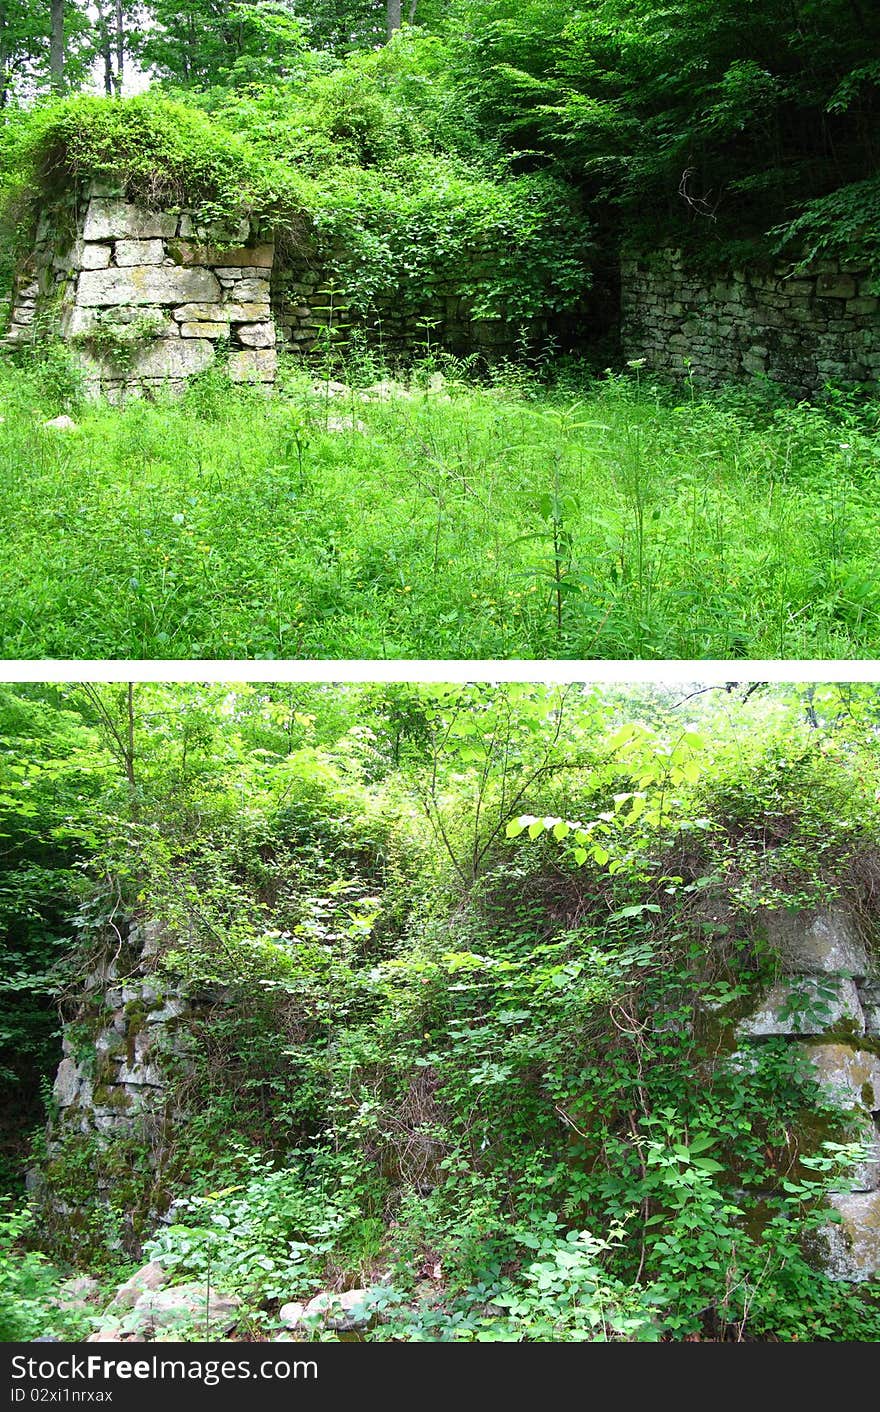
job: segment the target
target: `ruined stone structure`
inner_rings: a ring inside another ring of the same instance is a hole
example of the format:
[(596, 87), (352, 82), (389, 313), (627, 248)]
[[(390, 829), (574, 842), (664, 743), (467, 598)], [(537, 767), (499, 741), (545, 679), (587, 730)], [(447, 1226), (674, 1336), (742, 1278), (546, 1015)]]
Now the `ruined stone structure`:
[(49, 1129), (49, 1151), (72, 1131), (106, 1144), (142, 1122), (164, 1115), (169, 1083), (186, 1068), (193, 1041), (191, 1026), (200, 1006), (179, 987), (159, 980), (151, 971), (162, 929), (152, 922), (132, 927), (120, 953), (99, 962), (88, 977), (75, 1015), (65, 1027), (62, 1058), (52, 1090), (58, 1112)]
[[(834, 908), (813, 914), (771, 912), (766, 919), (768, 939), (781, 960), (778, 979), (735, 1024), (734, 1047), (717, 1061), (742, 1070), (767, 1039), (783, 1037), (795, 1047), (807, 1073), (827, 1092), (840, 1117), (841, 1137), (861, 1143), (866, 1155), (842, 1191), (831, 1199), (842, 1220), (828, 1223), (818, 1256), (835, 1279), (858, 1282), (880, 1275), (880, 973), (848, 913)], [(78, 1011), (66, 1027), (63, 1058), (53, 1087), (58, 1112), (49, 1130), (49, 1158), (74, 1133), (111, 1148), (115, 1141), (138, 1130), (158, 1130), (170, 1118), (174, 1083), (188, 1069), (197, 1018), (220, 996), (194, 996), (155, 975), (155, 960), (164, 935), (157, 923), (134, 925), (118, 957), (101, 962), (89, 977)]]
[(760, 998), (757, 1008), (736, 1029), (740, 1047), (726, 1062), (747, 1064), (750, 1047), (773, 1037), (785, 1037), (798, 1048), (811, 1075), (848, 1117), (849, 1138), (863, 1145), (867, 1154), (848, 1184), (856, 1189), (835, 1195), (831, 1201), (841, 1216), (841, 1224), (829, 1224), (825, 1236), (824, 1264), (829, 1273), (840, 1280), (861, 1281), (880, 1274), (880, 976), (849, 915), (835, 908), (810, 917), (786, 912), (769, 915), (768, 938), (780, 957), (781, 975), (774, 985)]
[[(317, 363), (356, 338), (390, 361), (435, 347), (492, 359), (515, 355), (523, 342), (589, 351), (615, 320), (609, 288), (596, 286), (589, 315), (586, 310), (533, 319), (525, 327), (504, 318), (485, 318), (461, 282), (437, 272), (428, 289), (403, 285), (396, 295), (377, 299), (369, 312), (355, 311), (345, 290), (345, 250), (320, 248), (313, 235), (279, 256), (271, 232), (245, 220), (234, 231), (211, 228), (195, 210), (148, 211), (95, 184), (78, 203), (68, 196), (40, 221), (34, 251), (19, 273), (13, 294), (11, 323), (0, 346), (20, 347), (42, 331), (56, 331), (76, 348), (90, 392), (116, 398), (165, 386), (180, 392), (189, 378), (219, 362), (234, 380), (270, 385), (277, 375), (276, 336), (283, 349)], [(680, 251), (627, 254), (621, 261), (619, 322), (623, 354), (665, 377), (692, 377), (710, 386), (764, 374), (797, 395), (810, 396), (828, 382), (880, 384), (880, 303), (867, 270), (821, 259), (805, 274), (783, 265), (707, 275), (689, 267)], [(492, 274), (490, 255), (475, 248), (468, 283)]]
[(880, 304), (867, 269), (846, 266), (835, 260), (818, 260), (807, 273), (793, 273), (790, 263), (763, 269), (737, 269), (713, 277), (690, 269), (680, 251), (664, 250), (646, 255), (626, 255), (621, 265), (621, 339), (626, 359), (643, 359), (650, 371), (680, 379), (689, 372), (700, 383), (715, 385), (765, 375), (797, 395), (808, 396), (829, 383), (880, 383)]
[(275, 330), (270, 313), (270, 284), (275, 246), (244, 220), (236, 232), (218, 232), (203, 224), (195, 212), (149, 212), (94, 188), (66, 237), (58, 233), (71, 225), (48, 214), (41, 222), (33, 255), (17, 279), (6, 345), (16, 346), (28, 341), (40, 326), (50, 325), (75, 347), (91, 393), (118, 397), (123, 389), (144, 390), (165, 385), (181, 391), (188, 378), (212, 366), (222, 348), (230, 377), (235, 381), (273, 382), (276, 368)]
[[(418, 291), (405, 305), (399, 300), (380, 298), (368, 314), (352, 310), (344, 290), (344, 276), (334, 271), (333, 264), (314, 249), (289, 256), (275, 268), (273, 280), (273, 312), (281, 343), (292, 352), (319, 359), (328, 347), (341, 347), (357, 336), (383, 358), (404, 360), (430, 349), (441, 348), (460, 355), (479, 353), (489, 360), (515, 355), (524, 336), (529, 346), (541, 346), (550, 335), (567, 342), (568, 332), (561, 319), (532, 318), (524, 328), (507, 319), (478, 316), (474, 298), (464, 293), (456, 279), (436, 278), (428, 295)], [(475, 250), (470, 271), (472, 279), (491, 273), (491, 265)]]
[[(417, 289), (405, 307), (401, 300), (381, 299), (368, 315), (353, 312), (343, 286), (344, 251), (322, 252), (309, 240), (279, 261), (272, 233), (244, 220), (235, 232), (210, 227), (194, 210), (152, 211), (134, 205), (94, 184), (78, 208), (67, 201), (42, 216), (33, 253), (22, 267), (13, 290), (11, 321), (1, 346), (20, 348), (41, 332), (56, 332), (75, 348), (90, 394), (116, 400), (163, 387), (182, 392), (188, 379), (214, 365), (225, 367), (233, 381), (272, 384), (277, 370), (276, 336), (286, 350), (318, 363), (358, 333), (384, 358), (405, 358), (430, 346), (495, 358), (514, 353), (522, 336), (540, 344), (551, 331), (550, 319), (532, 319), (526, 331), (506, 319), (477, 316), (475, 302), (451, 280), (437, 280), (428, 294)], [(492, 272), (476, 250), (471, 276)]]

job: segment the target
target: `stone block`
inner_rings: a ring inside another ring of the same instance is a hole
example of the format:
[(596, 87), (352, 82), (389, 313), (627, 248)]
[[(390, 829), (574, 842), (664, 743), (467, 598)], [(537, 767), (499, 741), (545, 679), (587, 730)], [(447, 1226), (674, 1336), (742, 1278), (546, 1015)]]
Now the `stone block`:
[(217, 302), (220, 296), (220, 285), (212, 273), (200, 268), (189, 269), (170, 266), (140, 265), (122, 269), (114, 268), (92, 271), (83, 271), (79, 278), (76, 303), (88, 307), (155, 305), (182, 305), (188, 302)]
[(84, 224), (83, 234), (86, 241), (113, 239), (117, 238), (124, 239), (167, 238), (175, 235), (178, 221), (177, 216), (169, 213), (150, 211), (119, 199), (93, 197), (90, 201)]
[(270, 304), (253, 304), (241, 305), (234, 303), (206, 302), (208, 303), (190, 303), (174, 309), (173, 316), (179, 323), (203, 320), (210, 322), (250, 323), (267, 320), (270, 315)]
[(158, 1261), (151, 1261), (140, 1269), (118, 1288), (107, 1310), (125, 1310), (133, 1308), (141, 1296), (148, 1291), (154, 1291), (166, 1285), (169, 1278), (168, 1273)]
[(147, 1291), (140, 1295), (132, 1308), (136, 1323), (146, 1328), (179, 1328), (188, 1325), (208, 1331), (210, 1337), (215, 1338), (233, 1328), (237, 1319), (240, 1300), (236, 1297), (217, 1293), (206, 1285), (188, 1284)]
[(239, 325), (237, 332), (240, 341), (246, 348), (269, 348), (275, 346), (276, 339), (274, 326), (270, 322), (266, 323)]
[(142, 265), (161, 265), (165, 257), (165, 245), (161, 239), (151, 239), (145, 240), (123, 239), (115, 242), (115, 261), (117, 266), (128, 267)]
[(827, 1273), (834, 1279), (849, 1282), (863, 1282), (880, 1274), (880, 1190), (871, 1193), (832, 1194), (829, 1199), (831, 1205), (842, 1217), (841, 1223), (827, 1226), (825, 1233), (828, 1250), (824, 1265)]
[(109, 264), (112, 251), (110, 244), (94, 244), (84, 243), (79, 256), (79, 267), (83, 270), (97, 270), (106, 268)]
[(182, 240), (174, 244), (173, 256), (188, 265), (198, 264), (243, 269), (271, 269), (274, 259), (274, 246), (270, 244), (261, 244), (250, 247), (242, 246), (227, 249), (213, 247), (197, 242)]
[(769, 913), (766, 918), (768, 942), (778, 952), (784, 971), (800, 974), (818, 974), (823, 973), (844, 974), (859, 980), (866, 976), (868, 969), (867, 951), (850, 916), (841, 909), (832, 908), (812, 916), (783, 910)]
[(853, 299), (856, 295), (857, 288), (855, 279), (850, 276), (829, 273), (819, 275), (816, 281), (816, 295), (822, 298)]
[(76, 305), (71, 308), (65, 319), (64, 330), (68, 338), (83, 337), (106, 321), (114, 325), (124, 326), (135, 322), (145, 316), (152, 316), (156, 323), (151, 323), (151, 333), (154, 338), (177, 337), (179, 332), (176, 324), (168, 316), (168, 310), (146, 306), (129, 309), (111, 307), (110, 311), (97, 308)]
[(848, 1175), (847, 1180), (853, 1191), (870, 1192), (880, 1189), (880, 1129), (870, 1116), (860, 1114), (856, 1123), (846, 1136), (848, 1141), (857, 1141), (863, 1144), (867, 1152), (866, 1158), (857, 1164)]
[(880, 1035), (880, 982), (867, 982), (861, 989), (860, 998), (865, 1017), (866, 1033), (871, 1036)]
[(247, 349), (230, 353), (228, 366), (229, 376), (233, 382), (248, 382), (252, 381), (267, 382), (274, 381), (277, 369), (277, 355), (274, 349)]
[(880, 1110), (880, 1058), (869, 1051), (838, 1043), (805, 1045), (803, 1050), (818, 1082), (832, 1094), (836, 1102), (843, 1108), (861, 1108), (871, 1112)]
[(53, 1095), (60, 1108), (66, 1108), (75, 1103), (80, 1089), (80, 1077), (77, 1065), (73, 1059), (68, 1057), (63, 1059), (59, 1065), (53, 1087)]
[(855, 983), (849, 978), (805, 975), (780, 979), (765, 995), (758, 1008), (737, 1027), (737, 1036), (757, 1038), (774, 1036), (819, 1035), (842, 1021), (850, 1023), (855, 1035), (864, 1034), (865, 1022)]
[(234, 302), (243, 303), (268, 303), (270, 299), (270, 285), (268, 280), (256, 278), (248, 278), (235, 282), (232, 293)]
[(183, 338), (198, 338), (217, 339), (229, 336), (229, 324), (224, 322), (197, 321), (197, 322), (180, 323), (180, 333)]
[(131, 369), (131, 376), (136, 377), (163, 379), (185, 379), (205, 370), (213, 362), (215, 354), (213, 345), (208, 339), (160, 339), (151, 344), (135, 357)]

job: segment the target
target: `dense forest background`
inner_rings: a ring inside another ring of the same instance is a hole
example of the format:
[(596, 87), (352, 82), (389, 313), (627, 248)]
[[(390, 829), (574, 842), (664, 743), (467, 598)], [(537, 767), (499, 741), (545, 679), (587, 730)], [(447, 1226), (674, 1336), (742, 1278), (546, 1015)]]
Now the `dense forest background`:
[[(873, 938), (880, 841), (880, 699), (874, 687), (599, 688), (392, 686), (141, 686), (5, 687), (0, 701), (4, 1112), (4, 1338), (100, 1327), (101, 1301), (145, 1254), (163, 1262), (176, 1282), (201, 1279), (243, 1300), (241, 1328), (262, 1339), (278, 1328), (278, 1308), (324, 1289), (370, 1288), (382, 1318), (364, 1336), (424, 1340), (655, 1338), (877, 1338), (874, 1286), (837, 1285), (815, 1266), (829, 1190), (845, 1188), (861, 1150), (844, 1116), (799, 1065), (796, 1045), (767, 1038), (743, 1051), (734, 1026), (779, 964), (767, 942), (766, 916), (843, 905)], [(59, 1056), (59, 1014), (67, 1021), (68, 1051), (88, 1056), (102, 1008), (82, 997), (103, 956), (139, 975), (130, 924), (160, 928), (147, 970), (154, 986), (184, 986), (203, 998), (191, 1061), (170, 1096), (174, 1117), (102, 1141), (59, 1119), (49, 1088)], [(56, 1304), (63, 1274), (87, 1270), (98, 1282), (98, 1304)], [(26, 1168), (41, 1172), (29, 1208), (18, 1205)], [(43, 1108), (57, 1125), (47, 1148)]]
[[(875, 7), (855, 0), (681, 1), (660, 6), (643, 0), (595, 0), (575, 6), (555, 0), (453, 0), (450, 4), (323, 0), (187, 0), (184, 4), (84, 5), (75, 0), (26, 0), (0, 8), (0, 152), (7, 182), (20, 183), (29, 152), (50, 119), (34, 119), (30, 104), (98, 87), (113, 95), (144, 87), (184, 105), (271, 159), (319, 183), (314, 204), (332, 208), (340, 220), (347, 204), (367, 208), (388, 185), (408, 209), (412, 248), (443, 205), (444, 185), (457, 182), (459, 199), (477, 179), (502, 185), (513, 176), (525, 181), (530, 202), (580, 205), (579, 238), (685, 243), (714, 261), (777, 248), (792, 256), (832, 250), (878, 257), (878, 103), (880, 18)], [(92, 113), (92, 147), (103, 142), (110, 167), (151, 156), (125, 151), (125, 125)], [(198, 129), (189, 124), (177, 136), (196, 166)], [(553, 252), (554, 279), (564, 288), (568, 275), (561, 250)], [(578, 242), (571, 230), (569, 261), (578, 259)]]

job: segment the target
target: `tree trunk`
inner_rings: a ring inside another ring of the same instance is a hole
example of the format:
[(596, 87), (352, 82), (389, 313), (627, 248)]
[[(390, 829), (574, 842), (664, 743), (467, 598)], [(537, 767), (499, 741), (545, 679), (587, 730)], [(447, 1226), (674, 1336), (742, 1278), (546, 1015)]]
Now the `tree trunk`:
[(117, 96), (122, 96), (124, 76), (125, 36), (123, 9), (123, 0), (116, 0), (116, 86)]
[(391, 39), (395, 31), (400, 29), (402, 24), (402, 0), (387, 0), (387, 29), (388, 39)]
[(62, 93), (63, 83), (64, 53), (64, 0), (50, 0), (50, 80), (52, 92), (56, 94)]
[(97, 12), (97, 28), (100, 39), (99, 52), (103, 61), (104, 83), (105, 94), (112, 95), (114, 86), (112, 43), (112, 38), (110, 26), (102, 4), (96, 4), (95, 8)]

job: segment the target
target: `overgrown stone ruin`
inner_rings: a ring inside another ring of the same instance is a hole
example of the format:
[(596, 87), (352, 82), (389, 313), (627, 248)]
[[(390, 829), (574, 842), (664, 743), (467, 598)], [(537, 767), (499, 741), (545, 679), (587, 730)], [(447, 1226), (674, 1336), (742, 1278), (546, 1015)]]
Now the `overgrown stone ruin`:
[(780, 956), (780, 978), (759, 1000), (756, 1009), (737, 1026), (740, 1047), (726, 1062), (746, 1065), (750, 1046), (781, 1036), (798, 1046), (812, 1077), (847, 1116), (848, 1140), (861, 1143), (867, 1154), (848, 1180), (854, 1191), (835, 1194), (831, 1199), (841, 1218), (841, 1224), (828, 1223), (824, 1267), (837, 1279), (860, 1282), (880, 1273), (880, 978), (851, 917), (840, 909), (830, 909), (810, 917), (789, 913), (770, 914), (768, 927), (769, 941)]
[(201, 222), (195, 211), (148, 211), (93, 188), (81, 214), (71, 224), (51, 214), (42, 217), (33, 254), (17, 279), (6, 346), (21, 346), (43, 327), (56, 332), (74, 348), (90, 393), (117, 399), (124, 390), (141, 392), (165, 386), (181, 392), (188, 379), (214, 365), (222, 346), (231, 380), (272, 383), (276, 372), (275, 331), (270, 305), (270, 287), (275, 245), (246, 219), (235, 232), (218, 232)]
[[(862, 1145), (865, 1157), (847, 1179), (848, 1189), (831, 1197), (841, 1221), (828, 1223), (817, 1257), (831, 1276), (842, 1281), (861, 1282), (880, 1274), (880, 976), (849, 913), (834, 907), (815, 913), (768, 913), (767, 937), (781, 960), (778, 978), (737, 1022), (718, 1062), (741, 1069), (748, 1066), (757, 1046), (782, 1037), (796, 1047), (806, 1069), (839, 1109), (841, 1139)], [(183, 984), (160, 980), (155, 969), (159, 948), (168, 939), (157, 922), (135, 924), (120, 951), (97, 964), (86, 981), (79, 1006), (65, 1028), (64, 1053), (54, 1084), (56, 1111), (48, 1129), (47, 1162), (77, 1135), (110, 1151), (123, 1137), (151, 1135), (160, 1149), (163, 1124), (174, 1121), (180, 1081), (191, 1063), (196, 1023), (221, 996), (191, 995)], [(39, 1195), (43, 1178), (37, 1173), (32, 1186)], [(50, 1188), (41, 1199), (56, 1202)]]
[[(277, 373), (277, 345), (314, 363), (330, 359), (360, 331), (363, 341), (388, 358), (412, 357), (419, 349), (441, 346), (458, 353), (480, 352), (495, 358), (513, 353), (522, 331), (505, 319), (479, 316), (473, 300), (452, 281), (439, 277), (415, 307), (381, 297), (368, 315), (353, 312), (338, 270), (341, 252), (322, 251), (314, 238), (304, 237), (299, 247), (279, 258), (272, 231), (244, 218), (234, 231), (210, 225), (193, 209), (148, 211), (93, 183), (80, 208), (67, 201), (41, 217), (32, 254), (20, 267), (13, 290), (11, 320), (1, 346), (18, 350), (42, 335), (57, 335), (73, 349), (90, 395), (116, 400), (165, 388), (179, 394), (190, 378), (214, 366), (222, 367), (234, 382), (272, 385)], [(550, 319), (532, 319), (527, 333), (532, 343), (547, 337)], [(472, 275), (485, 273), (485, 256), (475, 249)]]
[(651, 371), (679, 379), (688, 374), (710, 386), (764, 375), (795, 395), (810, 396), (828, 383), (880, 384), (880, 302), (869, 269), (832, 259), (817, 260), (804, 272), (782, 263), (763, 269), (737, 269), (711, 276), (689, 267), (681, 251), (667, 250), (624, 257), (621, 268), (621, 340), (626, 359), (642, 359)]
[(50, 1129), (50, 1145), (71, 1130), (106, 1141), (136, 1125), (142, 1117), (155, 1117), (164, 1107), (171, 1078), (185, 1068), (192, 1046), (191, 1023), (199, 1008), (183, 987), (160, 980), (151, 968), (163, 930), (154, 921), (132, 927), (123, 947), (129, 964), (123, 964), (119, 954), (101, 959), (86, 978), (75, 1017), (65, 1026), (62, 1059), (55, 1078), (53, 1094), (58, 1111)]
[[(164, 387), (179, 393), (191, 377), (213, 366), (224, 366), (233, 381), (272, 386), (277, 374), (277, 346), (317, 366), (358, 341), (388, 360), (405, 359), (432, 347), (493, 360), (548, 341), (589, 355), (616, 317), (624, 356), (663, 376), (716, 385), (763, 375), (797, 395), (810, 396), (828, 382), (880, 384), (880, 304), (869, 270), (832, 260), (818, 260), (805, 272), (786, 264), (707, 275), (691, 268), (680, 251), (625, 254), (620, 267), (620, 303), (616, 316), (608, 308), (609, 290), (594, 290), (594, 310), (530, 319), (526, 328), (505, 317), (483, 317), (468, 290), (439, 270), (425, 291), (410, 291), (407, 299), (379, 295), (369, 311), (355, 310), (346, 285), (344, 249), (322, 247), (314, 235), (303, 235), (297, 247), (276, 245), (271, 229), (243, 219), (235, 230), (213, 227), (194, 209), (146, 210), (94, 183), (78, 206), (71, 197), (42, 215), (33, 252), (20, 268), (13, 293), (11, 321), (1, 345), (19, 349), (41, 334), (56, 333), (74, 349), (90, 394), (115, 400)], [(492, 272), (487, 252), (472, 251), (473, 279)]]

